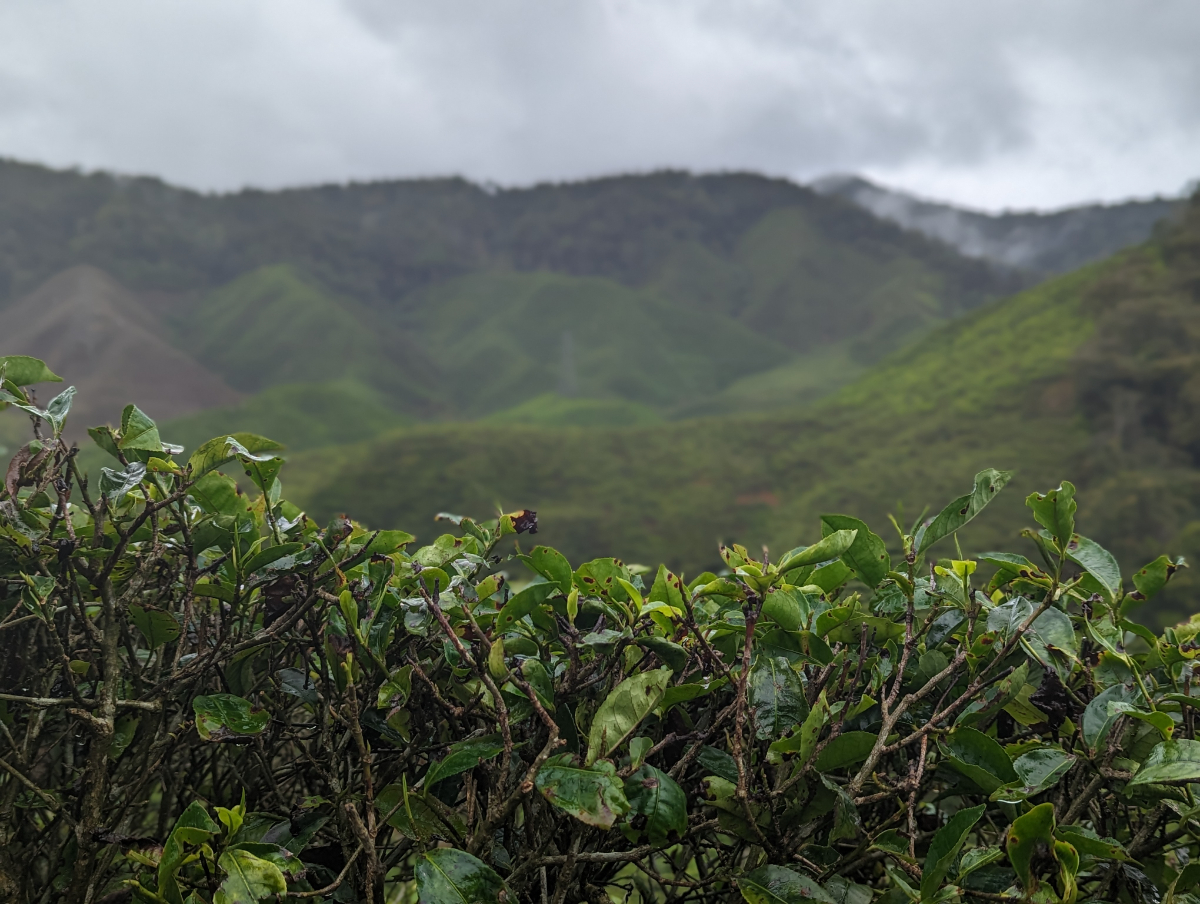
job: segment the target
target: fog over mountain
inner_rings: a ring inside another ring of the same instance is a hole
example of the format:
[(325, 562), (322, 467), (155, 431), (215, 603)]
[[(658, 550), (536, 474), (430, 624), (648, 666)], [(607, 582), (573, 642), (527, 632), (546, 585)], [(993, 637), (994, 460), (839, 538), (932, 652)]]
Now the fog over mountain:
[(833, 175), (814, 181), (812, 188), (823, 194), (844, 198), (882, 218), (948, 244), (964, 254), (1039, 274), (1063, 273), (1147, 239), (1158, 222), (1180, 210), (1185, 202), (1182, 198), (1161, 198), (1112, 204), (1091, 204), (1044, 212), (1027, 211), (990, 214), (923, 199), (850, 175)]

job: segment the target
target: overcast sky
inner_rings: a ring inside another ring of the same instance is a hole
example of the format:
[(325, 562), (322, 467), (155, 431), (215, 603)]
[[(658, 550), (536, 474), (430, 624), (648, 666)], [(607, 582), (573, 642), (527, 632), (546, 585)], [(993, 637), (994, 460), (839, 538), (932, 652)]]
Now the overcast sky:
[(806, 180), (832, 172), (854, 171), (914, 192), (982, 208), (1051, 207), (1090, 200), (1177, 193), (1200, 174), (1200, 2), (1182, 0), (553, 0), (0, 0), (0, 156), (153, 175), (205, 190), (450, 173), (511, 185), (655, 168), (750, 169)]

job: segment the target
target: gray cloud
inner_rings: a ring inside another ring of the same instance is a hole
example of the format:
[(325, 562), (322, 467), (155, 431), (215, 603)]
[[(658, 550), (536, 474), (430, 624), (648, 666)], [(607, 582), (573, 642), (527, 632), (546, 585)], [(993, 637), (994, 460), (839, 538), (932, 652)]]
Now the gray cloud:
[(455, 173), (510, 184), (670, 166), (700, 169), (750, 168), (802, 179), (850, 169), (921, 193), (984, 207), (1045, 206), (1175, 191), (1200, 172), (1194, 149), (1200, 145), (1200, 7), (1188, 0), (1087, 2), (892, 0), (437, 0), (210, 0), (164, 4), (159, 0), (9, 0), (0, 7), (0, 155), (153, 174), (204, 189)]

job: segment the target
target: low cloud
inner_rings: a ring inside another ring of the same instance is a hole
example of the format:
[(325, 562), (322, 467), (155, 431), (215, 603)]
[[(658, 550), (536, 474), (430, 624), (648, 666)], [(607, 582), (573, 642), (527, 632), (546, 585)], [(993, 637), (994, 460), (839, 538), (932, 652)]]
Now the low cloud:
[(0, 8), (0, 154), (64, 165), (147, 173), (208, 190), (449, 173), (508, 185), (662, 167), (758, 170), (805, 180), (833, 171), (857, 171), (920, 193), (981, 207), (1036, 207), (1173, 192), (1200, 173), (1194, 149), (1200, 145), (1200, 6), (1185, 0), (973, 3), (945, 0), (810, 2), (791, 0), (576, 0), (341, 0), (224, 0), (166, 4), (152, 0), (11, 0)]

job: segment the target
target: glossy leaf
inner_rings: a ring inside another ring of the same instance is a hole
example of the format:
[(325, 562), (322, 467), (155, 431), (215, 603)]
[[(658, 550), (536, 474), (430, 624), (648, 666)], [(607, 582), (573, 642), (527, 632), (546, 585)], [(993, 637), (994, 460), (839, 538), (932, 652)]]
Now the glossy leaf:
[(463, 851), (452, 848), (436, 848), (425, 853), (418, 859), (415, 871), (419, 904), (514, 904), (517, 899), (494, 870), (477, 858)]
[(873, 533), (863, 521), (849, 516), (841, 515), (822, 515), (822, 532), (827, 535), (840, 530), (856, 530), (855, 539), (848, 549), (841, 555), (841, 559), (853, 569), (860, 580), (872, 588), (878, 587), (891, 569), (891, 561), (884, 541), (877, 535)]
[(1070, 482), (1064, 481), (1058, 488), (1051, 490), (1046, 494), (1034, 493), (1027, 498), (1026, 504), (1032, 511), (1035, 519), (1064, 547), (1069, 543), (1075, 531), (1075, 515), (1077, 508), (1075, 497), (1075, 487)]
[(468, 770), (500, 754), (504, 749), (504, 745), (498, 736), (487, 736), (463, 741), (453, 744), (445, 756), (430, 767), (424, 778), (424, 786), (427, 790), (440, 781)]
[(238, 740), (244, 737), (261, 733), (270, 721), (270, 714), (265, 710), (255, 709), (249, 701), (231, 694), (223, 693), (196, 697), (193, 701), (197, 733), (204, 741), (225, 742)]
[(749, 704), (754, 710), (754, 719), (756, 735), (759, 740), (777, 740), (794, 725), (803, 721), (808, 714), (808, 706), (805, 700), (803, 683), (785, 658), (773, 658), (760, 656), (752, 669), (749, 681)]
[(671, 831), (681, 836), (687, 831), (687, 798), (681, 787), (667, 774), (649, 764), (644, 764), (624, 782), (625, 795), (632, 813), (646, 817), (646, 832), (652, 845), (665, 843)]
[(590, 728), (586, 764), (590, 765), (597, 760), (608, 756), (619, 748), (624, 741), (632, 735), (641, 721), (657, 707), (665, 692), (671, 677), (671, 669), (665, 667), (633, 676), (620, 683), (607, 697), (595, 713)]
[(812, 900), (827, 904), (836, 904), (833, 898), (816, 881), (783, 866), (766, 865), (736, 879), (738, 888), (747, 904), (806, 904)]
[(1176, 571), (1187, 566), (1186, 562), (1181, 556), (1173, 560), (1164, 555), (1157, 558), (1132, 575), (1132, 580), (1135, 586), (1137, 600), (1148, 600), (1154, 597), (1167, 583)]
[(864, 761), (872, 750), (878, 738), (875, 733), (860, 731), (846, 731), (833, 738), (819, 753), (813, 763), (813, 769), (820, 773), (830, 772)]
[(101, 469), (98, 488), (102, 496), (111, 503), (117, 503), (129, 492), (138, 486), (145, 477), (147, 468), (143, 462), (132, 462), (119, 471), (105, 467)]
[(996, 741), (976, 729), (960, 726), (950, 733), (946, 742), (949, 765), (971, 780), (985, 792), (990, 794), (1002, 785), (1015, 781), (1019, 778), (1008, 755)]
[(1067, 557), (1089, 573), (1103, 588), (1110, 602), (1116, 600), (1121, 584), (1120, 568), (1114, 557), (1100, 545), (1091, 540), (1076, 534), (1067, 547)]
[(504, 634), (513, 629), (516, 624), (527, 616), (559, 590), (556, 583), (545, 582), (532, 584), (510, 598), (500, 611), (496, 619), (496, 634)]
[(615, 766), (605, 760), (589, 765), (580, 765), (576, 757), (570, 754), (562, 754), (548, 759), (535, 778), (536, 787), (551, 804), (589, 825), (607, 829), (611, 828), (615, 821), (629, 811), (630, 805), (625, 796), (622, 782), (617, 778)]
[(1067, 773), (1076, 761), (1076, 756), (1067, 753), (1060, 748), (1039, 748), (1022, 755), (1013, 761), (1013, 766), (1019, 777), (1020, 786), (1018, 790), (1024, 797), (1031, 797), (1052, 787)]
[(565, 595), (571, 591), (573, 585), (574, 575), (568, 560), (559, 552), (551, 548), (543, 546), (536, 546), (526, 555), (519, 557), (523, 562), (548, 581), (556, 586), (559, 591)]
[(836, 530), (822, 538), (819, 542), (811, 546), (789, 552), (778, 562), (778, 569), (781, 574), (803, 566), (813, 565), (839, 558), (850, 549), (856, 538), (856, 530)]
[(1127, 784), (1129, 787), (1148, 784), (1165, 784), (1195, 782), (1200, 781), (1200, 741), (1180, 739), (1161, 742), (1152, 750)]
[(0, 356), (0, 379), (7, 380), (19, 387), (45, 382), (63, 382), (62, 378), (53, 373), (44, 362), (36, 358), (20, 355)]
[(278, 866), (245, 850), (228, 849), (219, 857), (218, 865), (227, 874), (217, 893), (214, 904), (254, 904), (271, 896), (285, 894), (287, 890), (286, 881)]
[(1051, 847), (1054, 841), (1053, 833), (1055, 828), (1054, 805), (1048, 802), (1034, 807), (1028, 812), (1014, 820), (1008, 831), (1006, 838), (1006, 851), (1009, 859), (1028, 895), (1037, 889), (1037, 881), (1031, 871), (1031, 865), (1039, 844)]
[(169, 612), (152, 607), (130, 604), (129, 609), (130, 617), (146, 641), (150, 649), (154, 649), (163, 644), (176, 640), (180, 634), (180, 626)]
[(930, 901), (940, 888), (954, 861), (966, 840), (969, 833), (987, 807), (981, 804), (975, 807), (961, 809), (952, 817), (946, 825), (939, 829), (930, 844), (922, 872), (920, 891), (922, 901)]
[(918, 552), (923, 552), (939, 540), (955, 532), (978, 515), (1008, 482), (1013, 472), (988, 469), (978, 473), (974, 480), (974, 487), (971, 493), (958, 498), (945, 507), (938, 515), (916, 532), (915, 541)]

